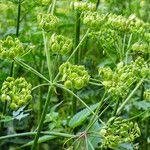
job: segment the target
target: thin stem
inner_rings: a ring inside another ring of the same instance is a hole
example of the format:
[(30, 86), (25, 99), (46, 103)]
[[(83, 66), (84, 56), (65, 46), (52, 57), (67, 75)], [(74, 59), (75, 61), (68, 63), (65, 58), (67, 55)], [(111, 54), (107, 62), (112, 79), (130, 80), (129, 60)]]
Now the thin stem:
[(115, 106), (114, 110), (112, 114), (112, 117), (116, 116), (117, 110), (119, 106), (120, 101), (119, 97), (118, 99)]
[[(97, 107), (97, 109), (96, 109), (95, 114), (96, 114), (96, 116), (93, 116), (93, 118), (90, 121), (89, 125), (88, 126), (87, 128), (86, 131), (89, 131), (89, 130), (96, 121), (96, 120), (98, 120), (101, 115), (103, 114), (104, 111), (107, 110), (107, 109), (109, 106), (105, 108), (103, 111), (101, 112), (100, 115), (98, 116), (98, 113), (101, 107), (102, 107), (102, 104), (104, 101), (108, 100), (109, 97), (107, 97), (106, 99), (104, 99), (106, 94), (105, 92), (100, 102), (99, 103), (98, 107)], [(98, 117), (97, 116), (98, 116)]]
[(98, 86), (102, 87), (102, 84), (97, 83), (93, 82), (90, 81), (89, 84)]
[[(76, 46), (79, 44), (80, 36), (80, 15), (81, 15), (79, 11), (77, 9), (75, 12), (75, 34), (74, 43), (74, 47), (78, 47)], [(79, 63), (80, 56), (78, 55), (80, 55), (80, 51), (78, 51), (75, 55), (74, 59), (74, 63), (77, 64)], [(77, 0), (80, 1), (82, 0)]]
[(47, 46), (47, 36), (46, 36), (44, 31), (43, 30), (43, 35), (44, 45), (44, 49), (46, 54), (47, 64), (49, 74), (49, 78), (51, 82), (52, 80), (52, 69), (51, 65), (52, 65), (50, 58), (50, 54), (49, 50)]
[(100, 0), (97, 0), (96, 8), (97, 10), (100, 2)]
[[(12, 134), (10, 135), (2, 136), (1, 135), (0, 140), (5, 140), (6, 139), (20, 137), (29, 136), (33, 136), (37, 134), (37, 132), (26, 132), (24, 133)], [(48, 135), (53, 135), (65, 137), (68, 138), (75, 137), (77, 136), (65, 133), (56, 132), (42, 131), (41, 134)]]
[(122, 110), (130, 99), (134, 94), (139, 87), (140, 87), (143, 82), (143, 79), (141, 79), (137, 85), (126, 99), (118, 109), (116, 113), (117, 116)]
[(56, 2), (56, 0), (53, 0), (51, 10), (51, 14), (55, 14), (54, 13)]
[[(99, 117), (93, 112), (95, 111), (92, 111), (90, 107), (78, 96), (73, 92), (70, 90), (66, 88), (62, 85), (60, 84), (54, 83), (54, 86), (55, 84), (58, 88), (59, 87), (63, 89), (72, 95), (76, 98), (78, 99), (76, 100), (78, 100), (90, 111), (93, 115)], [(100, 120), (102, 124), (106, 124), (101, 120)]]
[[(52, 84), (44, 83), (42, 84), (40, 84), (32, 88), (32, 91), (43, 86), (50, 86)], [(40, 77), (40, 79), (41, 79), (41, 78)]]
[(20, 22), (21, 8), (21, 0), (18, 0), (18, 11), (17, 24), (16, 35), (18, 38), (19, 34)]
[[(88, 29), (83, 37), (78, 45), (74, 50), (67, 60), (66, 62), (70, 61), (70, 60), (78, 50), (80, 46), (81, 46), (83, 42), (86, 38), (87, 37), (90, 30)], [(58, 73), (55, 78), (54, 81), (55, 82), (58, 78), (60, 74), (61, 73)]]
[(33, 73), (39, 77), (43, 79), (49, 83), (51, 83), (49, 80), (40, 73), (33, 68), (21, 61), (22, 60), (15, 59), (16, 64), (17, 63), (26, 69)]
[(37, 146), (38, 138), (39, 140), (40, 133), (42, 129), (44, 120), (48, 109), (49, 104), (51, 99), (52, 91), (52, 87), (49, 87), (48, 92), (47, 99), (45, 103), (45, 104), (41, 117), (40, 121), (37, 128), (37, 132), (35, 136), (33, 145), (32, 146), (32, 150), (35, 150)]

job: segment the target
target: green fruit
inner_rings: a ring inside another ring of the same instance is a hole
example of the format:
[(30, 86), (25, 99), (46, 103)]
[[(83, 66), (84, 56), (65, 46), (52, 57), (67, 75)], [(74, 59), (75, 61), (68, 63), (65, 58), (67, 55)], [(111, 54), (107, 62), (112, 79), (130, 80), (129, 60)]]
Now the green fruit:
[(77, 79), (75, 80), (73, 85), (75, 89), (80, 90), (82, 87), (83, 89), (84, 83), (82, 79)]
[(19, 109), (18, 108), (18, 106), (14, 103), (12, 102), (10, 105), (10, 109), (15, 110)]

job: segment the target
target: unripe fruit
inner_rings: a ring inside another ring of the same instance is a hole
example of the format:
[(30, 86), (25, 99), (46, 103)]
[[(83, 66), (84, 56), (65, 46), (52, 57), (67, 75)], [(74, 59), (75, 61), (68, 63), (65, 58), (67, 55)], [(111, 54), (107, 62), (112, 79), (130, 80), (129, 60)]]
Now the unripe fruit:
[(1, 96), (1, 100), (2, 102), (9, 101), (10, 109), (15, 110), (22, 106), (27, 104), (32, 98), (31, 93), (31, 88), (32, 88), (31, 84), (28, 84), (24, 78), (19, 78), (15, 79), (12, 77), (8, 77), (3, 83), (1, 90), (2, 95)]
[(64, 86), (69, 89), (73, 88), (72, 87), (72, 82), (70, 80), (66, 80), (68, 81), (65, 81)]

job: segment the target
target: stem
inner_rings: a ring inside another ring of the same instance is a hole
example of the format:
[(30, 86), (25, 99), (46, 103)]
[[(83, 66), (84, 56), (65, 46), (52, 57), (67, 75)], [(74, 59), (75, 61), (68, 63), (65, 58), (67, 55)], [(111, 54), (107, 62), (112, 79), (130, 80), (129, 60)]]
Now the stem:
[[(70, 90), (64, 87), (63, 85), (55, 83), (56, 86), (61, 88), (66, 91), (70, 94), (72, 95), (84, 105), (95, 117), (99, 117), (93, 112), (95, 111), (92, 111), (90, 107), (78, 96), (73, 92)], [(101, 119), (100, 121), (104, 126), (105, 124)]]
[[(149, 136), (149, 128), (150, 130), (149, 126), (150, 122), (149, 117), (147, 121), (146, 119), (146, 126), (145, 131), (146, 141)], [(147, 141), (146, 145), (145, 149), (146, 147), (146, 150), (149, 150), (150, 146), (150, 145)]]
[(100, 0), (97, 0), (96, 9), (97, 11), (100, 1)]
[[(105, 96), (106, 96), (106, 91), (103, 96), (102, 99), (101, 99), (97, 108), (95, 112), (95, 116), (92, 117), (92, 119), (90, 121), (89, 125), (88, 126), (87, 128), (86, 131), (88, 131), (92, 126), (95, 122), (99, 118), (98, 113), (102, 105), (102, 103), (110, 97), (108, 97), (105, 99)], [(97, 115), (98, 117), (96, 117)], [(95, 117), (96, 117), (96, 118)]]
[[(78, 45), (74, 50), (67, 60), (66, 62), (70, 61), (70, 60), (78, 50), (79, 48), (82, 44), (86, 37), (87, 37), (90, 30), (88, 29), (83, 37)], [(58, 78), (60, 74), (61, 73), (58, 73), (55, 78), (54, 81), (55, 82)]]
[(54, 12), (56, 3), (56, 0), (53, 0), (52, 6), (51, 9), (51, 13), (53, 16)]
[(43, 35), (44, 45), (44, 49), (46, 54), (47, 64), (49, 75), (50, 81), (52, 81), (52, 69), (51, 65), (52, 65), (50, 58), (50, 54), (49, 50), (47, 46), (47, 36), (46, 36), (44, 31), (43, 30)]
[[(41, 115), (42, 111), (42, 87), (40, 85), (38, 93), (38, 122), (40, 122)], [(39, 79), (39, 83), (41, 83), (42, 82), (40, 77)]]
[(113, 112), (112, 115), (112, 117), (116, 116), (117, 110), (119, 106), (120, 99), (118, 99)]
[(20, 22), (21, 8), (21, 0), (18, 0), (18, 11), (17, 24), (16, 35), (18, 38), (19, 34)]
[[(29, 136), (33, 136), (37, 134), (37, 132), (26, 132), (24, 133), (12, 134), (10, 135), (2, 136), (1, 135), (0, 140), (3, 140), (11, 138), (20, 137)], [(76, 137), (75, 135), (68, 134), (64, 133), (56, 132), (43, 131), (42, 133), (41, 131), (41, 134), (48, 135), (53, 135), (65, 137), (67, 138)]]
[(134, 94), (136, 91), (140, 86), (143, 82), (144, 79), (141, 79), (140, 81), (130, 94), (122, 104), (118, 109), (116, 113), (117, 116), (122, 110), (125, 106), (126, 104)]
[(15, 59), (16, 64), (17, 63), (26, 69), (33, 73), (39, 77), (43, 79), (49, 83), (51, 83), (49, 80), (40, 73), (33, 68), (21, 61), (22, 60)]
[(52, 87), (49, 87), (48, 92), (47, 99), (45, 103), (44, 109), (43, 110), (42, 115), (40, 119), (40, 121), (37, 128), (37, 132), (35, 136), (33, 145), (32, 146), (32, 150), (35, 150), (37, 146), (38, 138), (39, 140), (40, 133), (42, 129), (44, 120), (47, 112), (51, 97), (52, 93)]
[[(79, 45), (80, 35), (80, 15), (81, 15), (79, 11), (76, 11), (75, 14), (75, 34), (74, 43), (74, 47), (77, 47), (78, 43)], [(77, 64), (79, 63), (80, 55), (80, 51), (77, 51), (79, 52), (75, 54), (74, 63)], [(82, 1), (80, 0), (79, 0), (77, 1)]]

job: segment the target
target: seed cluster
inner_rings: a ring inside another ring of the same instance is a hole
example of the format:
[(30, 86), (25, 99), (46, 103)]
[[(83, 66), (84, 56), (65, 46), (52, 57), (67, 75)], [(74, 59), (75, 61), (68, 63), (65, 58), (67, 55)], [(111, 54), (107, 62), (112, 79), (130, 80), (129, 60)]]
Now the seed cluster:
[(74, 9), (80, 11), (95, 11), (96, 9), (96, 5), (95, 4), (90, 2), (88, 3), (89, 2), (85, 2), (79, 1), (81, 2), (74, 2), (73, 5)]
[(0, 58), (5, 59), (14, 59), (16, 57), (20, 56), (24, 53), (24, 49), (23, 45), (19, 40), (18, 38), (13, 39), (11, 36), (9, 36), (4, 40), (0, 40)]
[(150, 103), (150, 89), (146, 89), (148, 90), (144, 91), (144, 96), (145, 100), (149, 101)]
[(32, 99), (31, 92), (31, 88), (32, 88), (31, 84), (27, 83), (27, 81), (23, 78), (22, 77), (20, 78), (15, 79), (12, 77), (7, 77), (6, 81), (3, 82), (1, 90), (1, 101), (3, 102), (8, 101), (9, 103), (9, 105), (10, 109), (15, 110), (16, 110), (21, 107), (25, 105)]
[(68, 38), (61, 35), (53, 34), (50, 39), (50, 41), (49, 45), (52, 52), (59, 54), (64, 55), (70, 52), (72, 48), (73, 44), (71, 39)]
[(43, 5), (47, 5), (51, 3), (51, 0), (39, 0), (39, 2)]
[(37, 18), (39, 23), (39, 27), (45, 30), (46, 31), (55, 30), (59, 23), (59, 19), (55, 16), (51, 14), (39, 14)]
[(137, 42), (136, 44), (135, 42), (132, 46), (132, 50), (135, 52), (141, 52), (145, 54), (146, 53), (150, 53), (150, 48), (149, 44), (145, 43), (141, 43)]
[(119, 117), (114, 120), (113, 124), (109, 124), (101, 129), (100, 132), (101, 137), (102, 135), (102, 143), (101, 147), (104, 148), (114, 148), (118, 146), (120, 144), (134, 141), (135, 139), (141, 135), (141, 133), (137, 123), (130, 122), (125, 120), (120, 117)]
[(111, 14), (105, 14), (107, 15), (101, 14), (101, 15), (97, 12), (84, 12), (82, 16), (83, 23), (85, 24), (90, 28), (96, 29), (100, 29), (102, 25), (110, 27), (111, 29), (123, 31), (137, 33), (142, 33), (149, 28), (150, 25), (141, 20), (134, 15), (132, 15), (127, 18), (121, 15)]
[(78, 90), (79, 90), (86, 86), (89, 81), (90, 77), (88, 74), (88, 72), (86, 71), (84, 66), (78, 65), (80, 66), (76, 65), (72, 65), (71, 63), (67, 62), (68, 63), (64, 63), (60, 66), (59, 71), (62, 76), (62, 81), (65, 81), (64, 84), (65, 87), (70, 89), (72, 88)]
[(95, 12), (87, 11), (89, 12), (84, 12), (82, 15), (83, 24), (87, 25), (89, 28), (95, 29), (99, 29), (104, 23), (105, 22), (106, 22), (107, 15), (101, 14), (103, 15), (99, 15), (99, 13)]
[(149, 67), (147, 63), (145, 62), (143, 58), (139, 57), (136, 60), (131, 62), (130, 64), (126, 65), (125, 66), (123, 62), (120, 62), (117, 66), (116, 70), (114, 71), (112, 71), (110, 67), (99, 68), (99, 73), (102, 77), (103, 78), (103, 82), (102, 83), (108, 92), (111, 93), (112, 96), (119, 96), (125, 98), (128, 93), (132, 84), (136, 81), (141, 80), (139, 79), (143, 78), (149, 74)]

